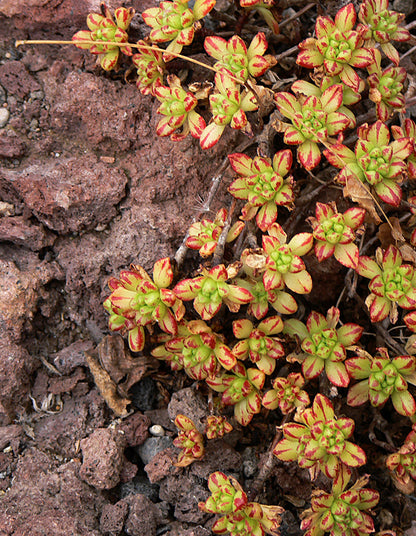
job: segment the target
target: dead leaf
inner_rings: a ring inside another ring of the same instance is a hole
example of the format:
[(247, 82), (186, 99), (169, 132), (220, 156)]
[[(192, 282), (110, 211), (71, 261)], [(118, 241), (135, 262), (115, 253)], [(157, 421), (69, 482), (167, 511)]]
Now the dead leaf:
[(400, 246), (399, 249), (402, 255), (404, 261), (409, 262), (416, 264), (416, 251), (410, 244), (406, 243)]
[(392, 478), (392, 480), (396, 488), (401, 492), (408, 495), (413, 493), (413, 492), (415, 488), (415, 482), (411, 479), (410, 478), (409, 482), (404, 482), (396, 477), (395, 473), (390, 473)]
[[(142, 379), (145, 374), (157, 370), (157, 362), (152, 358), (146, 356), (132, 357), (129, 350), (127, 349), (123, 338), (119, 334), (105, 336), (97, 347), (99, 355), (99, 361), (104, 369), (108, 372), (112, 380), (118, 385), (118, 389), (121, 395), (127, 397), (128, 390), (136, 383)], [(120, 383), (124, 378), (124, 382)]]
[(389, 218), (390, 225), (386, 223), (381, 224), (377, 235), (380, 241), (382, 249), (387, 249), (389, 245), (394, 245), (398, 246), (405, 242), (405, 238), (403, 234), (402, 229), (400, 225), (399, 219), (395, 217)]
[(343, 189), (343, 193), (344, 197), (350, 197), (352, 201), (356, 202), (363, 208), (367, 210), (377, 224), (382, 222), (376, 211), (374, 200), (367, 188), (366, 188), (357, 177), (349, 176), (346, 180), (346, 184)]
[(266, 256), (261, 248), (254, 249), (248, 249), (244, 250), (241, 257), (245, 265), (246, 265), (251, 269), (256, 271), (256, 273), (260, 273), (264, 271), (266, 262)]
[(188, 90), (193, 93), (195, 97), (199, 100), (203, 100), (208, 99), (209, 96), (212, 91), (213, 86), (212, 82), (204, 81), (206, 82), (195, 82), (191, 84), (188, 86)]
[(386, 223), (382, 223), (379, 227), (378, 229), (377, 236), (380, 242), (381, 246), (384, 250), (388, 248), (388, 246), (392, 245), (394, 244), (394, 240), (392, 236), (392, 232), (390, 226)]
[(290, 125), (278, 119), (275, 119), (270, 121), (271, 126), (278, 132), (283, 133), (285, 132)]
[(289, 363), (298, 363), (302, 364), (305, 359), (306, 355), (305, 353), (301, 353), (293, 352), (288, 355), (287, 354), (286, 361)]
[(396, 217), (390, 217), (389, 220), (392, 226), (392, 237), (398, 242), (405, 242), (405, 240), (399, 219)]
[(131, 387), (142, 379), (148, 373), (156, 370), (155, 361), (153, 358), (145, 356), (133, 358), (127, 348), (123, 339), (119, 334), (105, 336), (94, 351), (85, 352), (88, 365), (94, 377), (94, 380), (101, 394), (110, 408), (119, 416), (123, 416), (127, 415), (127, 407), (131, 402), (128, 396), (128, 392)]
[[(416, 335), (411, 335), (408, 339), (405, 348), (406, 352), (410, 355), (416, 355)], [(406, 380), (408, 381), (407, 378), (406, 376)], [(409, 382), (412, 383), (413, 385), (413, 382)]]
[(100, 393), (110, 408), (117, 416), (122, 417), (128, 415), (127, 407), (131, 402), (130, 400), (119, 396), (115, 382), (111, 378), (109, 374), (102, 367), (99, 362), (97, 349), (85, 352), (87, 363), (94, 378), (94, 381)]
[(252, 84), (248, 84), (248, 86), (255, 95), (256, 97), (259, 108), (258, 113), (261, 118), (269, 114), (275, 109), (274, 100), (274, 92), (270, 89), (265, 87)]

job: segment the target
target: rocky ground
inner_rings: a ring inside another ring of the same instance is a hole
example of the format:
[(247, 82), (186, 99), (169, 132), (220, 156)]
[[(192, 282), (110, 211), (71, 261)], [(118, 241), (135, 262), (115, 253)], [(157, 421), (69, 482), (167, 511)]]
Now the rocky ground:
[[(28, 2), (1, 1), (0, 124), (0, 153), (3, 163), (0, 173), (0, 480), (0, 535), (42, 536), (154, 535), (164, 533), (203, 536), (211, 532), (201, 526), (208, 516), (199, 512), (196, 503), (209, 495), (203, 478), (215, 469), (236, 467), (242, 459), (229, 445), (221, 445), (220, 460), (216, 449), (194, 472), (175, 471), (172, 465), (178, 453), (171, 443), (175, 432), (158, 381), (147, 375), (134, 394), (133, 414), (122, 421), (116, 419), (98, 392), (83, 353), (93, 349), (107, 332), (107, 320), (101, 303), (108, 293), (107, 280), (134, 261), (150, 271), (156, 259), (173, 254), (181, 243), (190, 221), (200, 209), (201, 197), (209, 189), (212, 171), (224, 160), (230, 140), (225, 139), (209, 155), (203, 154), (193, 139), (174, 144), (156, 137), (156, 104), (118, 76), (107, 75), (95, 66), (95, 59), (71, 46), (14, 47), (14, 39), (67, 39), (84, 26), (87, 13), (99, 10), (99, 1)], [(201, 404), (204, 398), (193, 389), (183, 392), (184, 404)], [(151, 423), (164, 427), (164, 437), (148, 437)], [(139, 11), (159, 3), (148, 0), (131, 3)], [(132, 367), (149, 375), (154, 363)], [(225, 191), (221, 191), (215, 205), (218, 209)], [(144, 30), (137, 21), (136, 33)], [(120, 4), (110, 1), (110, 9)]]
[[(193, 138), (176, 143), (155, 137), (157, 103), (123, 80), (123, 74), (106, 74), (96, 67), (94, 58), (71, 46), (13, 47), (16, 39), (67, 39), (84, 26), (87, 13), (99, 10), (99, 0), (0, 0), (0, 155), (3, 161), (0, 176), (0, 536), (154, 536), (158, 535), (209, 536), (211, 519), (196, 506), (209, 496), (205, 479), (215, 470), (234, 471), (248, 482), (256, 475), (275, 423), (265, 424), (260, 420), (243, 433), (238, 427), (228, 439), (211, 443), (204, 460), (184, 470), (173, 467), (179, 451), (171, 444), (176, 431), (172, 421), (179, 412), (192, 416), (199, 427), (207, 414), (206, 395), (182, 375), (175, 377), (150, 358), (124, 355), (118, 336), (108, 339), (107, 321), (102, 303), (108, 293), (107, 279), (133, 262), (150, 270), (156, 259), (174, 254), (226, 154), (244, 139), (236, 133), (227, 134), (209, 153), (203, 153)], [(306, 505), (312, 488), (306, 474), (295, 469), (289, 476), (283, 466), (276, 464), (272, 487), (263, 493), (270, 503), (282, 504), (281, 493), (286, 497), (281, 534), (300, 535), (295, 509)], [(111, 373), (130, 387), (131, 413), (126, 419), (117, 419), (99, 393), (85, 358), (97, 351), (110, 362)], [(415, 511), (411, 500), (395, 493), (396, 511), (385, 510), (387, 528), (391, 516), (409, 530)], [(329, 268), (320, 278), (334, 287), (344, 278)], [(127, 3), (140, 11), (158, 3), (154, 0), (137, 0)], [(225, 185), (219, 191), (212, 209), (221, 207), (227, 194)], [(139, 38), (148, 32), (136, 19), (132, 28)], [(111, 0), (108, 7), (118, 7), (119, 1)]]

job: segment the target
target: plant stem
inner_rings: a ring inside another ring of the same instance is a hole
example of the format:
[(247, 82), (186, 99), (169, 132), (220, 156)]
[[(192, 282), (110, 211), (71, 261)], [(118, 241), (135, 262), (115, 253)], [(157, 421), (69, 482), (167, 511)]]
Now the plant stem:
[(261, 468), (250, 489), (248, 493), (249, 500), (253, 500), (257, 497), (261, 490), (265, 482), (269, 477), (273, 469), (276, 462), (278, 461), (275, 457), (273, 453), (275, 447), (282, 437), (283, 433), (283, 425), (287, 423), (291, 418), (294, 412), (293, 411), (286, 415), (285, 415), (280, 426), (279, 426), (277, 430), (274, 438), (271, 444), (262, 461)]

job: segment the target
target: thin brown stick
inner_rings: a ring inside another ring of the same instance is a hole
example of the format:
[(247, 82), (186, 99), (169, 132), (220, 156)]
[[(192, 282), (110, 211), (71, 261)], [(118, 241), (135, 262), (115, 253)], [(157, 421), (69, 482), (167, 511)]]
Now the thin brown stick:
[(230, 229), (231, 225), (232, 217), (235, 209), (236, 203), (235, 199), (233, 199), (230, 206), (228, 213), (227, 219), (224, 227), (218, 240), (216, 248), (214, 253), (212, 263), (213, 261), (213, 266), (220, 264), (223, 259), (225, 246), (228, 233)]
[[(374, 326), (378, 334), (383, 340), (387, 346), (388, 346), (398, 354), (396, 355), (406, 355), (407, 353), (404, 347), (397, 342), (393, 338), (386, 329), (382, 326), (380, 322), (376, 322)], [(356, 292), (353, 297), (359, 304), (370, 319), (371, 317), (367, 306), (360, 296)]]
[(260, 470), (258, 474), (250, 488), (248, 492), (248, 496), (251, 501), (255, 500), (262, 488), (265, 482), (269, 477), (274, 467), (276, 460), (273, 453), (274, 449), (281, 438), (283, 434), (283, 425), (287, 423), (291, 418), (293, 414), (293, 411), (284, 416), (281, 424), (277, 430), (274, 438), (262, 461), (262, 465)]
[[(368, 436), (371, 442), (376, 445), (384, 449), (388, 452), (396, 452), (396, 448), (392, 439), (387, 429), (388, 423), (381, 415), (380, 411), (376, 408), (372, 407), (373, 417), (372, 421), (369, 426)], [(378, 440), (374, 431), (375, 427), (376, 428), (384, 433), (388, 442)]]
[(294, 20), (298, 19), (300, 16), (309, 10), (317, 4), (315, 3), (309, 3), (304, 7), (297, 12), (292, 16), (286, 19), (279, 23), (279, 27), (281, 28), (288, 24)]
[[(211, 180), (212, 184), (208, 194), (207, 198), (202, 207), (202, 209), (192, 221), (192, 223), (199, 221), (203, 214), (209, 211), (212, 202), (217, 192), (224, 174), (229, 164), (229, 160), (227, 156), (220, 166), (217, 172)], [(186, 245), (186, 241), (189, 235), (189, 232), (187, 232), (180, 247), (178, 249), (174, 257), (174, 258), (179, 268), (182, 265), (186, 257), (188, 249)], [(245, 141), (236, 148), (236, 152), (242, 152), (252, 145), (255, 141), (251, 140), (249, 142)]]

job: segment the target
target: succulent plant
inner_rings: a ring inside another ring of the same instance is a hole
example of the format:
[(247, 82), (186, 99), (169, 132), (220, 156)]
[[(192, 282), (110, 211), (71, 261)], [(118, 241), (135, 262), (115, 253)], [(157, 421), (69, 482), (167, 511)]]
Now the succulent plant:
[[(81, 30), (72, 37), (73, 41), (78, 48), (85, 49), (89, 49), (92, 54), (100, 55), (100, 64), (103, 69), (109, 71), (116, 67), (118, 60), (120, 51), (124, 54), (130, 56), (133, 54), (132, 48), (128, 46), (124, 46), (128, 41), (128, 34), (126, 32), (135, 13), (133, 8), (128, 9), (120, 7), (115, 10), (114, 18), (105, 3), (101, 3), (102, 14), (92, 13), (87, 16), (87, 25), (90, 31)], [(110, 45), (105, 42), (113, 42), (121, 43), (124, 45), (119, 47), (113, 44)], [(90, 44), (92, 40), (95, 44)]]
[(381, 48), (386, 55), (395, 65), (399, 65), (399, 55), (391, 41), (406, 41), (410, 39), (410, 34), (408, 30), (398, 25), (404, 20), (405, 15), (397, 12), (388, 10), (389, 4), (389, 0), (364, 0), (360, 5), (358, 16), (361, 23), (358, 25), (357, 29), (365, 40), (365, 46), (374, 47), (379, 43)]
[(407, 436), (403, 444), (398, 451), (388, 456), (386, 463), (387, 467), (392, 473), (394, 483), (399, 490), (407, 494), (411, 494), (414, 492), (416, 485), (416, 425), (413, 425), (411, 432)]
[(163, 76), (165, 69), (165, 63), (163, 60), (163, 53), (151, 47), (143, 40), (140, 40), (136, 43), (144, 48), (139, 49), (139, 52), (132, 56), (132, 61), (137, 70), (137, 87), (143, 95), (155, 95), (154, 90), (158, 87), (163, 85)]
[(287, 235), (279, 224), (275, 223), (268, 229), (268, 235), (263, 235), (262, 240), (266, 258), (265, 268), (263, 278), (264, 286), (266, 290), (283, 290), (285, 286), (294, 292), (301, 294), (306, 294), (310, 292), (312, 288), (312, 280), (305, 268), (305, 263), (299, 258), (309, 252), (313, 244), (313, 236), (309, 233), (300, 233), (296, 235), (287, 243)]
[[(171, 337), (165, 342), (164, 346), (153, 348), (152, 355), (157, 358), (162, 359), (170, 362), (179, 363), (189, 377), (196, 380), (202, 380), (208, 377), (212, 377), (216, 375), (222, 367), (229, 371), (236, 363), (236, 358), (220, 337), (202, 320), (195, 320), (186, 322), (179, 323), (177, 336)], [(176, 358), (170, 356), (174, 354)]]
[(405, 99), (402, 92), (404, 88), (404, 83), (407, 77), (406, 70), (402, 67), (393, 66), (382, 70), (381, 65), (381, 52), (374, 48), (373, 53), (375, 60), (372, 64), (367, 67), (369, 74), (367, 81), (370, 87), (369, 93), (369, 97), (376, 105), (376, 113), (379, 120), (386, 122), (394, 113), (405, 111)]
[(387, 126), (380, 120), (370, 126), (366, 123), (357, 129), (358, 139), (356, 143), (354, 152), (344, 145), (337, 143), (323, 152), (332, 165), (342, 169), (336, 179), (342, 184), (346, 184), (351, 176), (357, 179), (373, 188), (378, 196), (385, 202), (394, 206), (399, 206), (402, 196), (402, 191), (398, 181), (406, 174), (406, 158), (413, 152), (413, 145), (409, 138), (401, 138), (390, 143), (390, 134)]
[(240, 6), (248, 10), (249, 11), (254, 10), (258, 12), (264, 19), (273, 32), (277, 35), (279, 33), (278, 14), (275, 8), (275, 0), (240, 0)]
[(321, 490), (312, 491), (311, 508), (302, 513), (301, 529), (306, 531), (304, 536), (322, 536), (327, 533), (331, 536), (366, 536), (374, 531), (374, 523), (371, 516), (371, 509), (379, 502), (379, 493), (375, 490), (363, 487), (368, 483), (369, 477), (365, 476), (358, 479), (350, 488), (346, 489), (351, 476), (341, 479), (337, 479), (333, 484), (331, 494)]
[(353, 432), (355, 424), (352, 419), (342, 417), (337, 419), (335, 415), (332, 403), (323, 395), (317, 394), (314, 399), (312, 407), (303, 410), (295, 417), (298, 422), (283, 424), (283, 439), (278, 442), (273, 452), (282, 461), (297, 461), (300, 467), (309, 469), (312, 481), (316, 478), (321, 470), (330, 478), (342, 478), (349, 473), (349, 467), (358, 467), (366, 464), (366, 456), (362, 448), (348, 440)]
[[(214, 253), (221, 235), (226, 223), (227, 217), (227, 210), (223, 208), (217, 212), (213, 221), (205, 218), (199, 222), (196, 222), (191, 225), (188, 232), (188, 237), (186, 240), (186, 246), (191, 249), (198, 250), (201, 257), (208, 257)], [(236, 222), (227, 233), (226, 242), (229, 243), (236, 239), (244, 228), (244, 222)]]
[(215, 85), (216, 91), (209, 96), (210, 107), (212, 115), (212, 121), (203, 131), (200, 138), (200, 144), (202, 149), (207, 149), (213, 147), (219, 140), (224, 130), (227, 125), (234, 129), (246, 131), (251, 134), (251, 127), (249, 123), (245, 112), (257, 110), (258, 106), (254, 93), (252, 91), (244, 90), (240, 94), (240, 87), (230, 76), (227, 72), (222, 71), (215, 74)]
[(230, 266), (228, 268), (223, 265), (218, 265), (209, 270), (201, 267), (202, 275), (193, 278), (180, 281), (174, 288), (174, 292), (178, 298), (187, 301), (194, 300), (193, 304), (195, 309), (203, 320), (210, 320), (220, 309), (224, 302), (232, 312), (237, 312), (241, 304), (247, 304), (252, 300), (253, 296), (247, 289), (227, 282), (228, 280), (236, 275), (234, 267)]
[(308, 170), (315, 168), (320, 162), (321, 154), (318, 144), (327, 143), (330, 137), (335, 136), (350, 126), (350, 117), (340, 112), (343, 99), (343, 89), (341, 84), (336, 84), (323, 91), (320, 97), (313, 95), (307, 97), (300, 95), (296, 98), (293, 94), (286, 92), (279, 92), (274, 95), (275, 104), (280, 113), (291, 120), (291, 124), (279, 122), (276, 128), (284, 133), (284, 142), (289, 145), (298, 145), (297, 156), (300, 163)]
[(395, 140), (405, 138), (409, 139), (412, 145), (412, 151), (408, 157), (406, 161), (407, 165), (407, 171), (409, 178), (414, 179), (416, 178), (416, 149), (415, 145), (416, 135), (416, 125), (414, 121), (409, 118), (405, 118), (401, 127), (397, 125), (392, 125), (391, 129), (393, 136)]
[(340, 316), (340, 310), (332, 306), (325, 317), (314, 310), (308, 317), (306, 325), (296, 319), (289, 319), (284, 322), (284, 333), (299, 337), (303, 353), (296, 355), (302, 362), (302, 369), (305, 379), (311, 379), (318, 376), (324, 370), (330, 382), (337, 386), (344, 387), (348, 386), (350, 380), (344, 363), (346, 356), (346, 348), (356, 344), (362, 335), (363, 328), (357, 324), (347, 323), (336, 329)]
[(153, 281), (142, 267), (137, 265), (132, 265), (130, 270), (121, 271), (119, 279), (111, 278), (108, 283), (112, 293), (104, 303), (105, 309), (110, 313), (109, 326), (111, 330), (116, 331), (122, 330), (128, 332), (128, 339), (131, 350), (136, 352), (143, 350), (145, 339), (143, 326), (149, 325), (157, 322), (163, 331), (172, 334), (177, 334), (177, 324), (183, 317), (185, 309), (181, 300), (177, 298), (173, 291), (168, 289), (173, 280), (173, 273), (169, 257), (156, 262), (153, 269)]
[(365, 209), (354, 207), (350, 208), (343, 214), (338, 212), (335, 203), (325, 204), (317, 202), (316, 205), (315, 217), (310, 217), (308, 220), (312, 227), (315, 240), (314, 252), (319, 262), (329, 258), (332, 254), (342, 264), (349, 268), (356, 268), (358, 263), (359, 255), (358, 247), (353, 243), (356, 237), (356, 233), (363, 224), (366, 212)]
[(357, 268), (357, 272), (361, 275), (371, 280), (369, 284), (370, 294), (366, 300), (372, 322), (380, 322), (389, 316), (392, 323), (396, 323), (398, 316), (398, 306), (404, 309), (412, 309), (416, 308), (416, 274), (413, 265), (409, 264), (402, 264), (403, 258), (399, 249), (392, 245), (384, 251), (380, 248), (376, 251), (376, 261), (367, 256), (360, 257)]
[(274, 308), (279, 314), (292, 314), (296, 312), (298, 307), (296, 301), (292, 295), (282, 290), (276, 289), (266, 290), (263, 280), (263, 273), (266, 267), (266, 256), (264, 251), (260, 248), (253, 250), (248, 248), (242, 252), (240, 259), (242, 263), (242, 268), (246, 275), (245, 280), (240, 277), (235, 279), (235, 283), (249, 290), (253, 296), (253, 300), (249, 303), (247, 313), (252, 315), (259, 320), (266, 316), (270, 306)]
[(278, 377), (273, 380), (273, 389), (267, 391), (262, 400), (262, 404), (266, 409), (273, 410), (279, 407), (280, 411), (285, 415), (297, 408), (304, 408), (310, 404), (310, 400), (307, 392), (301, 389), (304, 385), (305, 381), (301, 374), (292, 372), (288, 374), (287, 378), (282, 377)]
[(247, 313), (253, 316), (258, 320), (262, 319), (267, 314), (270, 306), (281, 314), (294, 314), (297, 310), (298, 307), (296, 301), (291, 294), (278, 289), (266, 290), (262, 279), (257, 280), (250, 278), (243, 279), (237, 278), (234, 282), (242, 287), (247, 289), (253, 296), (253, 300), (248, 304)]
[(234, 407), (234, 414), (237, 421), (244, 426), (250, 423), (254, 415), (260, 412), (261, 408), (261, 397), (259, 391), (263, 387), (265, 379), (265, 374), (261, 371), (257, 369), (251, 368), (246, 369), (242, 363), (238, 362), (231, 370), (231, 374), (224, 373), (220, 374), (213, 378), (207, 378), (206, 382), (214, 391), (222, 393), (221, 401), (225, 406), (229, 405)]
[(356, 357), (351, 358), (346, 361), (346, 367), (351, 378), (359, 381), (349, 389), (347, 401), (350, 406), (359, 406), (369, 401), (373, 407), (383, 406), (390, 397), (396, 411), (400, 414), (410, 416), (416, 413), (416, 402), (408, 390), (408, 381), (414, 384), (416, 383), (416, 356), (398, 356), (390, 359), (386, 348), (378, 348), (378, 353), (374, 358), (362, 349)]
[(159, 7), (153, 7), (146, 10), (141, 14), (145, 23), (152, 28), (150, 35), (150, 41), (157, 43), (170, 42), (166, 50), (164, 57), (166, 61), (173, 58), (169, 53), (179, 54), (182, 50), (183, 46), (191, 44), (194, 38), (195, 30), (201, 27), (200, 20), (208, 14), (216, 4), (216, 0), (196, 0), (192, 9), (188, 6), (189, 0), (166, 0), (160, 2)]
[(362, 92), (365, 86), (364, 80), (360, 85), (359, 90), (355, 91), (350, 87), (344, 84), (338, 75), (332, 76), (323, 75), (320, 73), (312, 77), (316, 84), (313, 84), (304, 80), (296, 80), (291, 86), (291, 90), (296, 95), (304, 95), (305, 97), (314, 96), (320, 99), (324, 91), (335, 85), (341, 85), (342, 89), (342, 103), (336, 112), (341, 113), (349, 118), (349, 124), (348, 128), (355, 128), (356, 124), (356, 119), (354, 114), (348, 107), (360, 101)]
[(279, 515), (283, 512), (283, 508), (276, 506), (263, 505), (255, 502), (248, 502), (247, 496), (238, 481), (231, 476), (227, 477), (224, 473), (218, 471), (210, 475), (207, 483), (212, 495), (203, 503), (199, 503), (199, 508), (204, 511), (210, 513), (214, 513), (223, 515), (212, 525), (212, 532), (219, 534), (224, 534), (228, 532), (232, 536), (263, 536), (267, 533), (272, 535), (277, 536), (281, 519)]
[[(168, 82), (170, 87), (160, 86), (154, 88), (154, 94), (161, 104), (156, 112), (164, 116), (159, 122), (156, 128), (157, 135), (162, 136), (170, 136), (173, 141), (179, 141), (185, 138), (189, 133), (196, 138), (200, 137), (206, 125), (204, 119), (195, 111), (198, 101), (194, 95), (190, 92), (185, 91), (181, 86), (179, 78), (174, 75), (168, 75)], [(181, 132), (177, 132), (179, 128)]]
[(247, 319), (241, 319), (233, 322), (233, 332), (236, 338), (240, 340), (233, 346), (232, 353), (239, 359), (244, 360), (248, 357), (259, 369), (268, 375), (272, 374), (276, 365), (276, 360), (284, 356), (284, 349), (279, 339), (273, 337), (283, 331), (283, 322), (279, 315), (266, 318), (255, 327), (251, 321)]
[(228, 422), (226, 418), (222, 416), (210, 415), (207, 419), (205, 431), (206, 436), (208, 440), (216, 439), (224, 437), (225, 434), (230, 433), (233, 429), (232, 425)]
[(416, 333), (416, 311), (411, 311), (411, 312), (405, 315), (403, 319), (408, 329), (414, 333)]
[(318, 16), (315, 28), (316, 38), (308, 38), (299, 44), (300, 52), (297, 59), (298, 64), (307, 68), (316, 68), (321, 67), (328, 76), (339, 76), (342, 82), (357, 92), (360, 85), (360, 78), (353, 68), (365, 68), (374, 61), (371, 51), (363, 47), (363, 39), (360, 32), (353, 29), (356, 21), (356, 14), (353, 3), (349, 3), (338, 11), (334, 20), (327, 16)]
[(242, 153), (235, 153), (228, 155), (231, 166), (238, 176), (229, 187), (229, 191), (233, 197), (247, 201), (242, 210), (242, 220), (250, 220), (255, 217), (258, 226), (264, 233), (276, 221), (278, 212), (277, 207), (282, 206), (291, 207), (294, 199), (292, 176), (285, 178), (292, 166), (292, 154), (290, 150), (284, 150), (276, 153), (272, 160), (258, 156), (253, 159)]
[(218, 71), (225, 70), (238, 79), (243, 83), (247, 81), (249, 76), (256, 77), (263, 75), (270, 66), (269, 61), (263, 56), (268, 46), (264, 33), (260, 32), (253, 39), (248, 49), (243, 40), (237, 35), (232, 36), (229, 41), (217, 36), (210, 36), (205, 39), (204, 47), (208, 55), (219, 61), (213, 65)]
[(206, 512), (223, 514), (238, 511), (245, 507), (248, 502), (248, 499), (246, 494), (241, 486), (235, 478), (231, 476), (227, 477), (224, 473), (218, 471), (211, 474), (208, 479), (208, 487), (212, 495), (203, 503), (199, 503), (199, 508)]
[(204, 451), (203, 436), (196, 428), (194, 422), (187, 416), (180, 414), (175, 419), (175, 425), (179, 430), (178, 435), (173, 442), (174, 446), (180, 448), (181, 452), (175, 465), (178, 467), (185, 467), (204, 456)]

